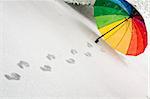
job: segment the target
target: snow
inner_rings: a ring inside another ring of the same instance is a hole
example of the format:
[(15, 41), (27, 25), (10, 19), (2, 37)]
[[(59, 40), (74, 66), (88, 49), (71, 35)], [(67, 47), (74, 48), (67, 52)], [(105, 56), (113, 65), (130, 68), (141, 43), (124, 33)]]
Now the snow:
[[(92, 99), (100, 97), (106, 99), (146, 99), (147, 95), (148, 79), (148, 47), (143, 54), (137, 57), (133, 57), (125, 56), (111, 49), (102, 39), (98, 45), (93, 42), (98, 36), (98, 31), (94, 22), (90, 20), (86, 17), (73, 8), (62, 1), (58, 0), (51, 0), (47, 1), (5, 1), (1, 2), (0, 17), (0, 31), (1, 29), (0, 36), (0, 93), (1, 99), (9, 99), (7, 98), (16, 99), (23, 99), (21, 98), (30, 99), (36, 97), (40, 99), (45, 99), (49, 97), (54, 98), (75, 99), (79, 98)], [(21, 76), (20, 80), (9, 80), (3, 75), (7, 74), (9, 75), (14, 72)], [(29, 67), (21, 68), (17, 65), (20, 61), (28, 62), (30, 64)], [(39, 68), (44, 66), (44, 65), (52, 67), (50, 71), (44, 71)], [(73, 48), (77, 51), (75, 55), (70, 52)], [(88, 42), (93, 46), (86, 46)], [(50, 59), (47, 59), (47, 55), (51, 54), (50, 55)]]

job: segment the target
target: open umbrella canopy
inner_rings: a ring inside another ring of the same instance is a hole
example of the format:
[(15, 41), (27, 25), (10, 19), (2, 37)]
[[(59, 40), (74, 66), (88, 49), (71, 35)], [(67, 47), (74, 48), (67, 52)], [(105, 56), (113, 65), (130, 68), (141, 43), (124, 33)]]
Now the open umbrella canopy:
[(129, 55), (136, 56), (144, 52), (145, 49), (147, 45), (147, 32), (144, 20), (140, 13), (130, 4), (127, 1), (123, 0), (96, 0), (94, 7), (94, 16), (96, 20), (97, 25), (99, 30), (102, 35), (96, 40), (97, 43), (99, 39), (102, 38), (113, 48), (124, 54)]

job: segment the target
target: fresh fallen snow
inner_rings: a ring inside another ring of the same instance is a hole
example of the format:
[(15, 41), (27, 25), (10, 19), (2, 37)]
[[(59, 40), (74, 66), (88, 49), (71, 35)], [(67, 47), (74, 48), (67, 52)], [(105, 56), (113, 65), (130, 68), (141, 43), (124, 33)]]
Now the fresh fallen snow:
[[(148, 47), (145, 53), (137, 57), (133, 57), (125, 56), (116, 52), (107, 45), (104, 41), (100, 41), (98, 45), (93, 42), (98, 36), (98, 31), (95, 24), (86, 18), (81, 15), (69, 6), (63, 2), (59, 0), (51, 0), (49, 1), (9, 1), (3, 2), (0, 10), (1, 14), (1, 21), (0, 44), (0, 96), (3, 97), (39, 97), (37, 96), (46, 97), (88, 97), (94, 99), (91, 97), (121, 97), (118, 99), (123, 99), (126, 97), (137, 97), (134, 99), (145, 99), (147, 96), (147, 89), (148, 81), (147, 77), (148, 69)], [(19, 80), (8, 80), (5, 76), (5, 74), (12, 76), (11, 73), (16, 73), (21, 76)], [(24, 66), (24, 69), (22, 69), (16, 64), (23, 60), (29, 67)], [(42, 66), (44, 69), (40, 70)]]

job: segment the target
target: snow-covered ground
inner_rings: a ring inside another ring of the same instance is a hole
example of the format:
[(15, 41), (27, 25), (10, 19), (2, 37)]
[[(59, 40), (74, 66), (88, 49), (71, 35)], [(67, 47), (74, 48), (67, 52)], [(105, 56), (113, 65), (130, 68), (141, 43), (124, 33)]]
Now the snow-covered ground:
[[(98, 36), (98, 31), (95, 24), (85, 16), (79, 13), (77, 9), (75, 10), (71, 7), (62, 1), (58, 0), (50, 0), (48, 1), (4, 1), (0, 2), (0, 95), (1, 99), (23, 99), (21, 98), (28, 99), (38, 98), (43, 99), (47, 98), (50, 99), (56, 98), (71, 99), (77, 99), (81, 98), (88, 99), (96, 99), (100, 98), (105, 97), (104, 99), (147, 99), (148, 75), (148, 47), (143, 54), (137, 57), (133, 57), (125, 56), (116, 52), (108, 46), (102, 39), (98, 45), (93, 42)], [(146, 23), (148, 28), (150, 27), (147, 19)]]

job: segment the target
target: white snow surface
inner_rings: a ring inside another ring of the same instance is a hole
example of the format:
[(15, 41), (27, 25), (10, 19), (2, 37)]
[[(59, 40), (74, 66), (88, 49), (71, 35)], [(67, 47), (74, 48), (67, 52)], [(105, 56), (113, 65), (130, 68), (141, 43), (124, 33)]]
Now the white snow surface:
[[(32, 98), (41, 99), (51, 99), (55, 98), (57, 99), (61, 98), (66, 99), (124, 99), (146, 99), (148, 92), (148, 59), (149, 49), (147, 46), (146, 52), (136, 57), (126, 56), (119, 53), (115, 51), (111, 48), (102, 40), (97, 44), (94, 43), (95, 39), (97, 38), (99, 33), (95, 24), (61, 0), (37, 1), (32, 1), (0, 1), (0, 99), (34, 99)], [(21, 76), (20, 80), (9, 80), (3, 75), (7, 74), (14, 73), (13, 72), (17, 73)], [(27, 62), (31, 65), (22, 69), (17, 66), (17, 63), (22, 60)], [(43, 71), (39, 68), (45, 65), (51, 66), (51, 71), (49, 72)], [(46, 57), (49, 53), (55, 56), (52, 60), (48, 60)], [(71, 54), (69, 50), (74, 49), (77, 51), (77, 54), (74, 50), (75, 55)], [(69, 62), (74, 60), (76, 63), (67, 63), (66, 60), (71, 59)], [(149, 31), (149, 21), (150, 20), (146, 19), (147, 27)], [(87, 43), (91, 43), (93, 47), (87, 47)], [(86, 53), (91, 53), (91, 57), (89, 54)]]

